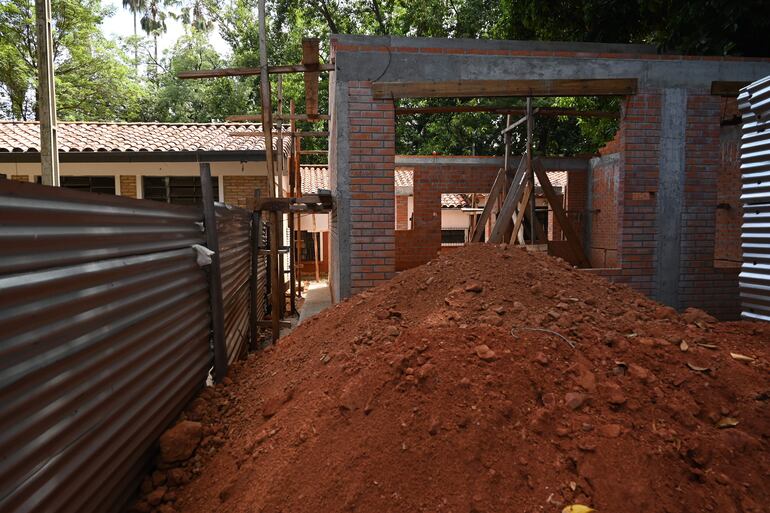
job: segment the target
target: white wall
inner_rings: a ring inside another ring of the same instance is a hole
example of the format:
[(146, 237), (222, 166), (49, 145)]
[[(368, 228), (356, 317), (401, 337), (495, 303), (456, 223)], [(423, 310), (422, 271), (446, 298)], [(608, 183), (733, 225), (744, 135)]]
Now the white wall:
[(300, 229), (304, 231), (313, 231), (322, 232), (329, 231), (329, 214), (327, 213), (315, 214), (316, 230), (313, 229), (313, 223), (312, 214), (308, 213), (302, 213), (300, 217)]
[[(199, 175), (199, 165), (195, 162), (116, 162), (94, 163), (60, 163), (60, 174), (64, 176), (111, 176), (119, 175), (160, 176), (174, 176)], [(211, 171), (213, 176), (235, 175), (240, 176), (267, 176), (266, 163), (262, 162), (211, 162)], [(0, 162), (0, 173), (10, 176), (17, 175), (39, 176), (41, 172), (41, 167), (39, 163), (6, 163)]]

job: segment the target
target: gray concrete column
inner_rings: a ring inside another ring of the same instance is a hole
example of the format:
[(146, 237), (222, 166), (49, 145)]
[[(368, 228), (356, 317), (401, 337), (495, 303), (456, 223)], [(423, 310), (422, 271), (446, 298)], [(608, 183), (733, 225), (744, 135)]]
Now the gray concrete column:
[(329, 271), (332, 297), (335, 302), (350, 296), (351, 284), (350, 270), (351, 266), (350, 255), (351, 220), (350, 199), (350, 179), (349, 156), (350, 152), (348, 106), (348, 82), (331, 79), (330, 84), (330, 99), (329, 103), (332, 107), (330, 126), (330, 184), (335, 201), (330, 228), (331, 259)]
[(680, 308), (679, 289), (681, 256), (682, 224), (686, 158), (687, 90), (679, 88), (668, 88), (663, 90), (661, 105), (660, 130), (659, 173), (656, 214), (655, 281), (655, 299), (674, 308)]

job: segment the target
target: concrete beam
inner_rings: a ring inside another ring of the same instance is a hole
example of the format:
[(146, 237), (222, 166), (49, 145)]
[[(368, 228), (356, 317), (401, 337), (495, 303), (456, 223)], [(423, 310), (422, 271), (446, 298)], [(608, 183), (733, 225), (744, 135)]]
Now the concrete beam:
[[(554, 80), (639, 78), (639, 89), (683, 88), (709, 92), (713, 81), (738, 82), (750, 82), (770, 74), (770, 60), (693, 59), (663, 58), (643, 52), (620, 52), (600, 45), (587, 47), (570, 43), (556, 50), (543, 43), (492, 41), (477, 41), (445, 39), (334, 36), (340, 44), (358, 45), (356, 51), (338, 50), (335, 57), (337, 80), (366, 80), (378, 82), (455, 82), (459, 80), (509, 80), (514, 78), (532, 80)], [(480, 50), (515, 50), (536, 52), (541, 50), (581, 52), (587, 55), (563, 56), (492, 55), (453, 53), (419, 53), (421, 48)], [(399, 51), (406, 47), (413, 51)]]
[[(503, 167), (503, 157), (466, 156), (422, 156), (396, 155), (395, 160), (396, 166), (405, 167), (423, 165), (467, 165), (471, 166), (478, 165), (494, 165), (499, 167)], [(587, 171), (591, 157), (540, 157), (542, 163), (544, 168), (549, 171)], [(517, 167), (521, 157), (517, 156), (511, 158), (512, 167)]]
[(462, 38), (442, 38), (420, 37), (345, 35), (333, 35), (332, 41), (347, 45), (366, 46), (374, 47), (381, 46), (420, 48), (435, 48), (451, 50), (466, 50), (470, 49), (483, 50), (527, 51), (544, 52), (570, 52), (640, 54), (654, 55), (658, 54), (656, 45), (577, 42), (512, 40), (489, 40)]

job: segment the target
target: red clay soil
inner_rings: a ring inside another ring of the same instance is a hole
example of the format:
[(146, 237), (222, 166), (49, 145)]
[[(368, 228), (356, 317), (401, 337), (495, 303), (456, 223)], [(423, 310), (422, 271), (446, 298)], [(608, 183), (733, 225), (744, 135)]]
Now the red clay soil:
[[(206, 390), (182, 418), (202, 421), (205, 437), (192, 458), (170, 470), (158, 470), (143, 491), (155, 493), (152, 509), (144, 499), (135, 507), (144, 511), (199, 513), (224, 512), (318, 513), (323, 512), (560, 512), (566, 504), (581, 503), (603, 512), (770, 512), (770, 350), (770, 323), (718, 323), (701, 311), (690, 310), (680, 315), (633, 292), (547, 256), (502, 246), (474, 245), (453, 252), (321, 313), (270, 348), (233, 367), (228, 383)], [(194, 477), (186, 486), (170, 486), (171, 471)]]

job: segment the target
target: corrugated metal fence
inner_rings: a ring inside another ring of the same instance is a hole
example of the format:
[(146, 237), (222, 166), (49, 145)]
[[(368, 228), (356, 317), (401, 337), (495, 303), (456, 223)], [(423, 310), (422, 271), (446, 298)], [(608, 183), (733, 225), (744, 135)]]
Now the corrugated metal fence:
[(738, 99), (743, 121), (741, 148), (742, 193), (741, 199), (744, 205), (744, 216), (742, 228), (742, 241), (743, 261), (739, 279), (742, 308), (742, 314), (744, 318), (770, 321), (770, 77), (766, 77), (742, 89)]
[[(206, 270), (197, 264), (193, 245), (205, 243), (202, 209), (0, 180), (0, 510), (4, 512), (29, 511), (93, 512), (114, 511), (132, 493), (160, 435), (199, 387), (203, 386), (212, 366), (210, 284)], [(244, 211), (220, 207), (221, 258), (229, 361), (242, 351), (248, 340), (251, 259), (250, 216)]]
[(252, 214), (244, 209), (218, 204), (215, 209), (219, 242), (224, 311), (225, 333), (228, 360), (229, 364), (245, 351), (249, 337), (250, 292), (249, 283), (252, 253), (250, 249), (251, 225)]

